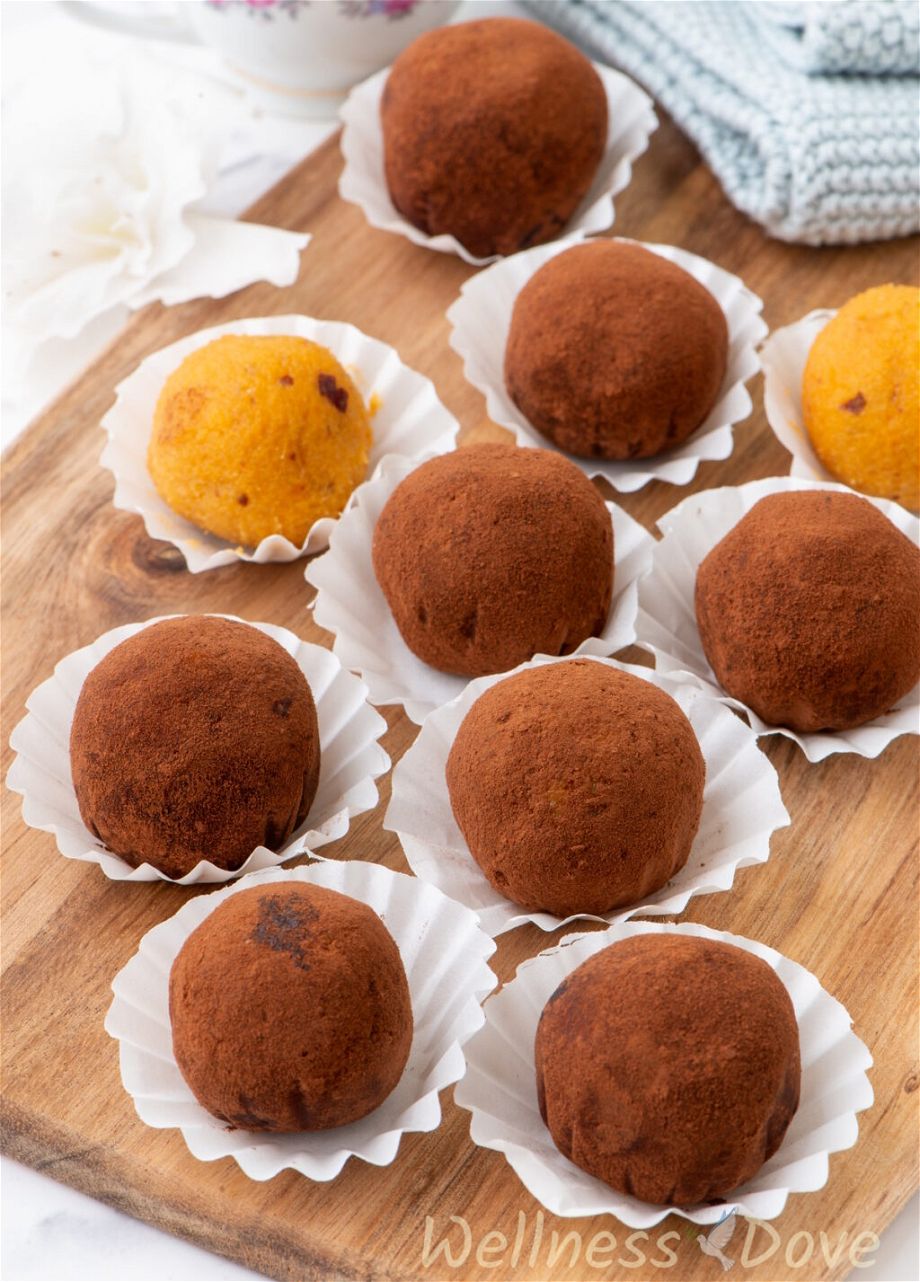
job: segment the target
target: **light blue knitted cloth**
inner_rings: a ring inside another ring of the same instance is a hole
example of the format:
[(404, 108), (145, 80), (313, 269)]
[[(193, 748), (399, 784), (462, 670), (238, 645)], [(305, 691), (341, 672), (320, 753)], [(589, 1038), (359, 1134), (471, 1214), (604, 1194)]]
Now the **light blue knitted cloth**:
[(819, 3), (791, 3), (774, 0), (525, 0), (533, 12), (603, 60), (620, 66), (648, 88), (698, 146), (734, 204), (779, 238), (813, 244), (846, 243), (889, 238), (917, 231), (920, 224), (920, 87), (918, 57), (920, 22), (916, 0), (823, 0)]

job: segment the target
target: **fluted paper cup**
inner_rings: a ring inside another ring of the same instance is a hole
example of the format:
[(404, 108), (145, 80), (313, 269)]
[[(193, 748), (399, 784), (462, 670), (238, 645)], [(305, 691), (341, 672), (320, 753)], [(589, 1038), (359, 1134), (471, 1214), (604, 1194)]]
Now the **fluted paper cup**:
[[(722, 690), (705, 656), (697, 627), (694, 599), (697, 569), (708, 553), (766, 494), (823, 489), (853, 494), (842, 485), (791, 477), (773, 477), (739, 486), (704, 491), (686, 498), (657, 522), (664, 536), (653, 548), (651, 564), (639, 587), (638, 643), (655, 654), (657, 670), (701, 684), (728, 706), (744, 713), (757, 736), (779, 734), (796, 742), (810, 762), (818, 762), (835, 753), (850, 752), (869, 758), (877, 757), (898, 735), (920, 732), (920, 684), (894, 708), (865, 725), (847, 731), (802, 733), (764, 722), (754, 711)], [(894, 502), (863, 496), (885, 515), (916, 544), (920, 538), (920, 521)]]
[(225, 617), (255, 627), (276, 641), (294, 658), (310, 686), (316, 706), (321, 746), (320, 778), (314, 802), (305, 821), (277, 853), (258, 846), (238, 870), (225, 870), (204, 859), (182, 878), (172, 879), (146, 862), (135, 869), (104, 847), (82, 822), (71, 775), (69, 739), (76, 704), (86, 677), (114, 647), (160, 619), (125, 625), (103, 634), (93, 644), (71, 653), (56, 665), (53, 675), (34, 690), (26, 703), (28, 713), (12, 732), (10, 743), (16, 754), (6, 780), (9, 789), (22, 795), (23, 820), (31, 827), (54, 834), (59, 852), (67, 858), (96, 863), (108, 878), (119, 881), (171, 881), (181, 885), (224, 882), (315, 850), (345, 835), (351, 819), (375, 807), (379, 795), (375, 781), (389, 769), (390, 758), (378, 741), (387, 728), (384, 720), (366, 701), (367, 688), (325, 648), (302, 641), (286, 628)]
[[(371, 556), (374, 529), (385, 503), (398, 484), (425, 459), (414, 461), (396, 457), (385, 459), (376, 476), (355, 492), (355, 501), (338, 522), (326, 554), (308, 565), (304, 576), (318, 591), (313, 605), (315, 622), (335, 635), (333, 651), (344, 666), (359, 673), (368, 686), (370, 701), (376, 705), (403, 704), (408, 717), (418, 725), (435, 708), (459, 695), (468, 684), (468, 678), (439, 672), (414, 655), (404, 643), (374, 573)], [(615, 566), (613, 600), (602, 635), (588, 638), (573, 652), (578, 655), (609, 655), (634, 642), (637, 604), (637, 580), (649, 563), (652, 540), (647, 531), (615, 504), (607, 503), (614, 531)]]
[[(768, 860), (772, 833), (790, 823), (774, 768), (757, 747), (755, 734), (708, 692), (643, 667), (595, 659), (648, 682), (673, 697), (691, 722), (705, 760), (706, 777), (700, 826), (686, 864), (663, 888), (635, 903), (600, 917), (587, 912), (562, 918), (546, 912), (531, 912), (510, 901), (492, 886), (472, 856), (453, 815), (445, 777), (447, 759), (461, 725), (473, 705), (488, 688), (513, 674), (483, 677), (470, 683), (460, 696), (428, 715), (416, 740), (394, 769), (391, 799), (383, 826), (397, 834), (414, 873), (479, 914), (483, 929), (496, 936), (529, 921), (549, 932), (580, 919), (615, 922), (639, 915), (680, 914), (692, 896), (731, 889), (737, 869)], [(549, 659), (544, 657), (519, 666), (514, 673), (549, 663), (569, 663), (571, 658)]]
[[(385, 179), (383, 137), (380, 110), (389, 67), (354, 87), (340, 112), (343, 127), (341, 145), (345, 163), (339, 182), (340, 197), (361, 208), (370, 226), (402, 235), (417, 245), (441, 252), (455, 254), (476, 267), (496, 260), (496, 256), (482, 258), (472, 255), (452, 234), (429, 235), (404, 218), (394, 207)], [(592, 186), (566, 225), (567, 230), (590, 234), (604, 230), (615, 222), (614, 198), (629, 185), (634, 161), (647, 149), (650, 137), (658, 125), (651, 98), (624, 74), (602, 64), (593, 64), (603, 83), (608, 103), (608, 137), (605, 151)]]
[[(780, 953), (756, 941), (690, 923), (661, 925), (642, 922), (616, 924), (606, 931), (566, 936), (559, 945), (520, 965), (514, 980), (485, 1004), (486, 1023), (467, 1048), (467, 1075), (455, 1091), (455, 1103), (471, 1112), (471, 1137), (476, 1144), (502, 1153), (530, 1193), (550, 1212), (568, 1218), (609, 1213), (633, 1229), (648, 1229), (673, 1212), (699, 1225), (715, 1224), (732, 1213), (768, 1221), (781, 1213), (790, 1194), (816, 1191), (827, 1184), (830, 1154), (853, 1147), (858, 1135), (857, 1114), (873, 1103), (873, 1092), (867, 1076), (873, 1057), (852, 1029), (847, 1009), (823, 989), (814, 975)], [(556, 987), (589, 957), (616, 941), (651, 933), (676, 933), (721, 941), (746, 950), (767, 962), (790, 993), (799, 1029), (802, 1074), (800, 1105), (778, 1150), (753, 1177), (720, 1204), (680, 1208), (653, 1205), (618, 1192), (573, 1164), (559, 1152), (542, 1120), (537, 1101), (534, 1040), (541, 1012)]]
[(802, 380), (807, 359), (814, 340), (837, 311), (819, 308), (797, 322), (772, 332), (761, 347), (761, 361), (764, 377), (764, 407), (767, 420), (776, 437), (791, 455), (790, 476), (834, 483), (836, 479), (818, 459), (805, 426), (802, 405)]
[[(112, 982), (114, 997), (105, 1021), (106, 1031), (119, 1042), (121, 1078), (141, 1120), (155, 1129), (179, 1128), (192, 1155), (204, 1162), (231, 1156), (251, 1179), (262, 1181), (290, 1168), (318, 1182), (333, 1179), (352, 1155), (379, 1167), (395, 1159), (402, 1134), (435, 1130), (441, 1121), (439, 1092), (461, 1078), (465, 1070), (463, 1045), (483, 1024), (481, 1001), (497, 982), (487, 962), (496, 945), (477, 927), (476, 916), (417, 879), (362, 861), (323, 861), (291, 870), (275, 869), (254, 873), (222, 891), (193, 898), (171, 918), (146, 932), (135, 955)], [(212, 1116), (197, 1102), (174, 1060), (168, 1004), (169, 975), (175, 959), (190, 934), (229, 896), (258, 885), (306, 882), (335, 890), (367, 904), (378, 914), (397, 944), (407, 974), (414, 1020), (412, 1047), (403, 1075), (393, 1092), (367, 1118), (327, 1131), (280, 1134), (233, 1129)]]
[(288, 335), (305, 338), (326, 347), (349, 372), (371, 412), (372, 442), (367, 473), (372, 476), (383, 456), (392, 453), (414, 457), (453, 449), (458, 423), (441, 402), (430, 379), (404, 365), (395, 349), (346, 323), (314, 319), (297, 314), (242, 319), (197, 332), (148, 356), (116, 389), (116, 400), (101, 422), (109, 438), (99, 461), (115, 478), (114, 507), (142, 516), (149, 537), (170, 542), (182, 552), (190, 572), (195, 573), (240, 561), (259, 563), (291, 561), (325, 548), (337, 517), (322, 517), (313, 524), (300, 547), (281, 535), (267, 536), (254, 549), (241, 546), (205, 532), (173, 511), (157, 492), (146, 465), (156, 403), (166, 379), (191, 352), (225, 335), (271, 336)]
[[(602, 477), (620, 492), (633, 493), (655, 479), (683, 486), (692, 480), (701, 461), (726, 459), (734, 447), (733, 428), (751, 415), (752, 401), (745, 385), (760, 367), (757, 346), (768, 331), (761, 317), (762, 300), (748, 289), (739, 278), (703, 258), (673, 246), (641, 243), (642, 247), (683, 268), (711, 293), (725, 314), (729, 332), (729, 351), (726, 371), (716, 404), (700, 427), (683, 443), (650, 459), (610, 460), (565, 455), (590, 477)], [(578, 235), (514, 255), (468, 279), (446, 314), (451, 325), (450, 344), (463, 361), (466, 379), (484, 395), (490, 419), (513, 432), (519, 445), (556, 447), (530, 424), (505, 387), (504, 358), (516, 297), (535, 272), (557, 255), (583, 242), (583, 237)]]

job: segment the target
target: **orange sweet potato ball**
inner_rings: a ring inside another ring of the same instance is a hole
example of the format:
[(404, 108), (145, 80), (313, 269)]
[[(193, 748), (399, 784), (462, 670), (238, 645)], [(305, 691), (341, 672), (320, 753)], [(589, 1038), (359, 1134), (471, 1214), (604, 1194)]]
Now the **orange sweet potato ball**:
[(367, 409), (352, 380), (334, 356), (322, 346), (300, 337), (226, 335), (192, 352), (167, 379), (156, 406), (147, 464), (158, 493), (173, 510), (205, 531), (238, 544), (253, 546), (269, 535), (282, 535), (300, 547), (313, 523), (322, 516), (338, 516), (355, 487), (365, 478), (372, 435)]
[(920, 508), (920, 292), (911, 286), (885, 285), (863, 292), (849, 301), (818, 335), (811, 349), (804, 372), (802, 394), (805, 425), (819, 459), (832, 474), (848, 486), (868, 494), (896, 500), (912, 510)]

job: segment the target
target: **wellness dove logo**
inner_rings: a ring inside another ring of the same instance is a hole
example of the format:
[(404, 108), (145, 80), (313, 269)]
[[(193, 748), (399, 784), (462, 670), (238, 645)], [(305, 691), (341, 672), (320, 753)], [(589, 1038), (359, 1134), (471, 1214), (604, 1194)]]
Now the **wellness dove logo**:
[(736, 1224), (735, 1210), (729, 1210), (707, 1236), (701, 1235), (696, 1238), (701, 1251), (705, 1254), (717, 1258), (720, 1262), (724, 1271), (729, 1271), (735, 1262), (724, 1254), (723, 1248), (727, 1246), (734, 1232)]

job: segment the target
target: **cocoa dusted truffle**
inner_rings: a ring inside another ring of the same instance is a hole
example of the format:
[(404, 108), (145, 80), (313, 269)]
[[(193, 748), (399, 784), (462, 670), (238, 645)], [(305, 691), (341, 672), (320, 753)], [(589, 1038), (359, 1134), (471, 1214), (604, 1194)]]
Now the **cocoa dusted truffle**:
[(76, 706), (69, 744), (73, 782), (83, 822), (105, 846), (135, 868), (146, 861), (171, 878), (180, 878), (205, 859), (228, 871), (239, 868), (258, 845), (277, 851), (306, 818), (316, 792), (320, 763), (319, 729), (312, 693), (296, 662), (277, 642), (254, 627), (214, 617), (190, 616), (156, 622), (115, 647), (87, 676)]
[(695, 594), (696, 618), (705, 655), (724, 690), (751, 708), (765, 722), (803, 732), (851, 729), (888, 712), (920, 679), (920, 552), (896, 526), (867, 500), (852, 494), (818, 490), (777, 493), (761, 499), (709, 553), (697, 571)]
[(284, 1132), (319, 1131), (357, 1121), (379, 1106), (399, 1082), (411, 1048), (413, 1021), (408, 984), (398, 948), (377, 914), (366, 904), (332, 890), (302, 882), (271, 882), (234, 894), (213, 911), (188, 938), (171, 967), (169, 1001), (174, 1055), (184, 1078), (201, 1105), (219, 1119), (246, 1130)]
[(567, 222), (590, 187), (604, 153), (607, 137), (607, 101), (602, 81), (588, 60), (569, 42), (540, 24), (518, 19), (492, 18), (443, 27), (420, 36), (396, 59), (387, 78), (381, 109), (386, 183), (396, 209), (428, 235), (451, 234), (475, 257), (508, 254), (553, 238)]
[(685, 1206), (722, 1199), (752, 1177), (779, 1147), (799, 1103), (800, 1059), (797, 1019), (786, 988), (766, 962), (737, 946), (695, 936), (649, 933), (618, 941), (589, 958), (561, 983), (543, 1009), (536, 1036), (535, 1055), (539, 1109), (557, 1147), (570, 1161), (620, 1192), (654, 1204)]
[(647, 458), (678, 446), (703, 424), (718, 398), (727, 366), (728, 330), (720, 305), (704, 286), (678, 266), (638, 245), (610, 240), (594, 240), (559, 253), (534, 274), (516, 298), (505, 353), (505, 380), (508, 392), (533, 427), (558, 446), (580, 457), (616, 460)]
[(491, 686), (469, 709), (447, 757), (446, 777), (453, 813), (475, 860), (498, 892), (529, 910), (545, 910), (561, 916), (577, 913), (604, 913), (634, 903), (660, 888), (686, 863), (700, 820), (706, 766), (692, 727), (675, 700), (652, 684), (599, 661), (579, 659), (526, 669)]
[(602, 630), (610, 608), (614, 570), (612, 522), (604, 503), (588, 479), (572, 463), (552, 452), (495, 444), (464, 447), (424, 463), (397, 485), (377, 521), (372, 551), (375, 574), (406, 645), (423, 661), (447, 673), (473, 676), (505, 671), (538, 653), (565, 654)]

